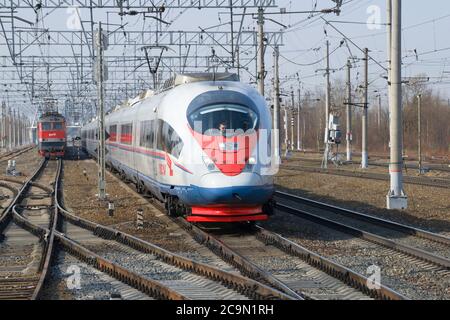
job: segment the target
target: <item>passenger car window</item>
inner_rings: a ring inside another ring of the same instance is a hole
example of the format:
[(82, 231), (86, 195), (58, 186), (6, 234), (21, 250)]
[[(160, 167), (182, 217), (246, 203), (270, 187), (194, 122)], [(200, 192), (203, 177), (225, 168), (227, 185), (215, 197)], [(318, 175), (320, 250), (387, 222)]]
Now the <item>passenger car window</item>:
[(132, 137), (133, 139), (132, 132), (133, 128), (132, 124), (123, 124), (125, 125), (121, 125), (121, 138), (120, 142), (123, 144), (130, 145), (132, 144)]
[(154, 142), (154, 126), (155, 122), (150, 120), (146, 120), (148, 121), (142, 121), (140, 124), (140, 136), (139, 145), (142, 147), (150, 149), (153, 148)]
[(117, 125), (111, 125), (109, 131), (110, 138), (109, 139), (110, 142), (116, 142), (117, 140)]

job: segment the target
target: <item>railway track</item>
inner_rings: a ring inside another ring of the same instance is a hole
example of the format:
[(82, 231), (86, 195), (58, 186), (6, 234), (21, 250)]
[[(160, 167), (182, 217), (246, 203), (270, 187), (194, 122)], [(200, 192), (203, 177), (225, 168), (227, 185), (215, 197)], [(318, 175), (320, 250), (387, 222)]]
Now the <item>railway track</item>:
[(114, 265), (114, 270), (120, 270), (122, 278), (132, 274), (146, 280), (151, 281), (155, 291), (164, 289), (169, 292), (156, 297), (167, 299), (231, 299), (235, 300), (258, 299), (292, 299), (293, 297), (248, 278), (243, 277), (235, 273), (227, 272), (175, 254), (133, 236), (89, 221), (76, 216), (64, 209), (62, 204), (57, 203), (59, 214), (58, 229), (55, 233), (56, 241), (67, 251), (89, 264), (94, 256), (95, 261), (101, 261), (101, 265), (106, 265), (99, 270), (115, 276), (108, 271), (107, 264)]
[[(374, 180), (389, 181), (390, 178), (389, 175), (377, 173), (354, 171), (339, 169), (325, 169), (306, 166), (290, 165), (282, 165), (280, 168), (285, 170), (298, 171), (313, 173), (325, 174), (341, 176), (348, 177), (352, 177), (368, 179)], [(448, 180), (435, 178), (415, 177), (409, 176), (404, 176), (404, 183), (424, 186), (441, 188), (448, 189), (450, 188), (450, 183)]]
[[(378, 289), (371, 286), (368, 278), (363, 275), (367, 272), (357, 267), (350, 267), (344, 263), (337, 261), (326, 254), (318, 254), (319, 250), (309, 250), (299, 243), (280, 235), (283, 231), (278, 234), (258, 226), (252, 229), (245, 227), (241, 230), (230, 232), (211, 230), (205, 230), (190, 224), (180, 218), (173, 220), (187, 230), (196, 241), (208, 248), (227, 263), (233, 266), (248, 277), (272, 287), (297, 299), (407, 299), (407, 295), (403, 293), (401, 286), (391, 286), (389, 281), (385, 282)], [(377, 252), (385, 255), (394, 257), (398, 260), (409, 259), (406, 263), (416, 263), (421, 268), (421, 272), (430, 272), (445, 276), (447, 271), (434, 263), (429, 263), (383, 247), (376, 246)], [(373, 249), (369, 243), (361, 240), (359, 244), (369, 250)], [(413, 283), (407, 283), (408, 287), (414, 288)], [(133, 192), (138, 193), (128, 185)], [(388, 270), (389, 266), (383, 266)]]
[[(22, 184), (23, 183), (17, 182), (13, 182), (2, 179), (0, 181), (0, 210), (5, 209), (9, 204), (17, 195)], [(3, 211), (0, 215), (0, 219), (2, 217), (3, 213)], [(16, 183), (16, 186), (11, 185)]]
[[(64, 250), (79, 260), (85, 261), (104, 273), (110, 274), (121, 281), (115, 285), (123, 289), (123, 283), (130, 283), (132, 287), (136, 287), (148, 296), (160, 298), (184, 299), (185, 297), (164, 287), (153, 281), (137, 275), (98, 256), (73, 242), (57, 231), (58, 218), (59, 214), (57, 204), (58, 186), (61, 170), (61, 161), (58, 161), (55, 169), (55, 162), (43, 161), (34, 175), (28, 180), (5, 212), (0, 225), (4, 238), (1, 244), (0, 253), (2, 264), (0, 268), (0, 299), (38, 299), (42, 294), (43, 288), (56, 246), (59, 251)], [(52, 179), (54, 188), (45, 187)], [(133, 290), (130, 286), (129, 290)]]
[(103, 278), (110, 279), (104, 273), (110, 274), (121, 281), (112, 282), (118, 288), (125, 289), (136, 297), (142, 298), (132, 287), (126, 287), (125, 283), (130, 283), (148, 296), (161, 298), (184, 299), (184, 297), (163, 287), (158, 284), (134, 274), (96, 255), (68, 239), (56, 230), (59, 215), (56, 203), (58, 191), (58, 185), (61, 169), (61, 161), (56, 162), (42, 161), (39, 168), (20, 190), (3, 215), (0, 225), (3, 237), (0, 243), (0, 255), (2, 263), (0, 267), (0, 299), (12, 300), (21, 299), (38, 299), (42, 294), (44, 285), (56, 246), (59, 251), (64, 250), (70, 253), (75, 258), (86, 261), (102, 272)]
[(23, 154), (33, 149), (35, 147), (31, 146), (30, 146), (23, 148), (19, 149), (4, 153), (5, 154), (0, 154), (0, 162), (2, 162), (10, 160)]
[[(450, 172), (450, 165), (442, 163), (424, 163), (422, 168), (428, 168), (432, 170), (446, 172)], [(321, 165), (322, 160), (317, 159), (303, 158), (293, 159), (289, 161), (294, 162), (302, 162), (316, 164), (317, 166)], [(373, 161), (369, 161), (369, 166), (389, 168), (389, 162), (374, 162), (377, 161), (384, 161), (384, 159), (378, 159)], [(403, 167), (406, 170), (418, 170), (418, 165), (410, 163), (405, 163)], [(359, 161), (353, 161), (348, 164), (354, 164), (359, 165), (362, 163)], [(346, 162), (343, 163), (346, 164)]]
[(436, 299), (441, 299), (449, 296), (450, 263), (448, 238), (433, 233), (335, 207), (318, 202), (299, 199), (290, 195), (278, 192), (276, 208), (278, 212), (290, 213), (286, 215), (276, 214), (276, 222), (269, 222), (270, 228), (284, 234), (291, 240), (321, 253), (335, 261), (362, 273), (368, 272), (366, 268), (374, 265), (382, 271), (384, 284), (413, 299), (424, 299), (432, 296)]
[(23, 227), (28, 223), (25, 216), (39, 224), (49, 226), (50, 222), (52, 202), (51, 189), (42, 184), (48, 181), (49, 162), (43, 160), (35, 172), (16, 193), (15, 197), (3, 211), (0, 222), (0, 299), (35, 299), (39, 293), (46, 272), (45, 265), (51, 243), (45, 234), (27, 230)]
[(376, 289), (370, 288), (370, 281), (364, 276), (303, 247), (277, 234), (258, 226), (250, 227), (244, 227), (236, 232), (236, 225), (233, 225), (233, 231), (229, 232), (223, 229), (208, 231), (188, 223), (184, 219), (178, 218), (178, 222), (191, 232), (197, 240), (207, 246), (214, 252), (249, 276), (269, 284), (286, 292), (297, 295), (303, 299), (322, 300), (366, 300), (370, 299), (391, 300), (403, 300), (408, 298), (383, 285)]
[(397, 251), (436, 265), (445, 269), (450, 270), (450, 238), (434, 233), (384, 219), (377, 218), (369, 215), (298, 196), (283, 192), (277, 191), (275, 195), (278, 201), (276, 207), (280, 210), (339, 230)]
[[(228, 235), (229, 239), (221, 238), (194, 225), (181, 218), (173, 218), (172, 220), (184, 229), (200, 244), (206, 247), (224, 261), (235, 267), (244, 275), (274, 288), (300, 300), (307, 299), (374, 299), (397, 300), (407, 299), (406, 297), (384, 286), (377, 289), (369, 289), (369, 281), (366, 277), (313, 252), (306, 249), (282, 237), (259, 226), (252, 231), (245, 227), (241, 229), (242, 233)], [(152, 200), (152, 205), (164, 213), (163, 205)], [(273, 266), (265, 265), (265, 261), (275, 261)], [(136, 194), (143, 197), (127, 184), (128, 188)], [(230, 245), (226, 240), (234, 241)], [(240, 251), (244, 248), (245, 252)]]

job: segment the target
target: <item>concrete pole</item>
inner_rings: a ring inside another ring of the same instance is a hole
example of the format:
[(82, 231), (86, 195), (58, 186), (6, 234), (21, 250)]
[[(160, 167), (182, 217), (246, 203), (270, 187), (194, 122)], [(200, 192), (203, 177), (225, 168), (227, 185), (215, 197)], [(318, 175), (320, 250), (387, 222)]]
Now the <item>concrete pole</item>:
[(298, 94), (298, 101), (297, 120), (297, 150), (300, 151), (302, 150), (301, 139), (301, 85), (299, 81)]
[(402, 153), (403, 149), (402, 142), (402, 97), (401, 66), (402, 61), (401, 52), (401, 0), (392, 0), (392, 24), (391, 29), (392, 33), (391, 52), (391, 69), (390, 104), (390, 190), (387, 196), (387, 209), (407, 209), (407, 197), (403, 190), (403, 175), (402, 171), (403, 163)]
[(17, 112), (16, 123), (16, 146), (19, 147), (21, 146), (20, 136), (21, 124), (20, 114), (18, 110)]
[(330, 72), (329, 49), (329, 42), (327, 39), (326, 44), (326, 90), (325, 113), (325, 127), (324, 125), (325, 130), (324, 139), (325, 149), (323, 158), (322, 163), (322, 168), (326, 169), (328, 168), (329, 150), (329, 143), (328, 139), (329, 135), (329, 124), (330, 102)]
[(351, 70), (352, 66), (350, 60), (348, 60), (347, 67), (347, 95), (346, 118), (347, 128), (346, 139), (347, 161), (350, 162), (352, 161), (352, 104), (351, 106), (352, 101), (352, 97), (351, 74)]
[(295, 147), (295, 125), (294, 117), (295, 115), (295, 99), (294, 90), (292, 90), (291, 93), (292, 105), (290, 109), (291, 109), (291, 150), (294, 151)]
[(18, 110), (17, 117), (17, 144), (20, 148), (22, 146), (21, 135), (22, 126), (21, 121), (21, 115), (19, 111)]
[(287, 105), (284, 105), (284, 138), (285, 152), (285, 156), (289, 155), (288, 154), (289, 148), (289, 143), (288, 124), (288, 110)]
[(365, 48), (364, 52), (365, 54), (364, 61), (365, 59), (365, 69), (364, 73), (365, 77), (364, 84), (364, 102), (362, 120), (362, 150), (361, 169), (368, 169), (368, 59), (369, 61), (368, 54), (368, 48)]
[(17, 146), (17, 138), (16, 133), (17, 135), (17, 128), (16, 111), (14, 108), (13, 112), (12, 123), (12, 146), (14, 150)]
[(265, 52), (264, 37), (264, 9), (259, 7), (258, 12), (258, 53), (257, 58), (258, 72), (257, 77), (258, 89), (259, 93), (263, 96), (265, 95), (265, 87), (264, 83), (265, 73), (265, 65), (264, 56)]
[(8, 138), (7, 136), (8, 142), (8, 150), (11, 151), (13, 147), (12, 144), (12, 113), (10, 108), (8, 108)]
[(378, 113), (377, 120), (378, 134), (382, 133), (381, 132), (381, 115), (382, 103), (382, 99), (380, 94), (378, 97), (379, 102), (378, 100)]
[(102, 24), (103, 23), (99, 22), (98, 36), (97, 51), (97, 76), (98, 98), (98, 140), (99, 138), (98, 153), (99, 168), (98, 177), (99, 177), (98, 182), (98, 196), (100, 200), (106, 200), (106, 190), (105, 145), (104, 109), (104, 98), (103, 77), (104, 73), (103, 58), (103, 41)]
[(22, 140), (22, 145), (26, 145), (27, 144), (26, 139), (26, 118), (24, 114), (22, 112), (22, 136), (21, 134)]
[(276, 46), (273, 54), (274, 58), (274, 115), (273, 119), (274, 123), (273, 127), (274, 129), (274, 150), (276, 153), (276, 158), (278, 162), (281, 154), (280, 137), (280, 93), (279, 70), (279, 48)]
[(391, 53), (392, 39), (392, 0), (386, 0), (387, 14), (387, 22), (386, 26), (387, 38), (387, 53), (388, 75), (387, 73), (388, 78), (389, 92), (388, 94), (389, 100), (391, 99), (390, 95), (391, 79), (391, 66), (392, 60), (391, 56), (392, 52)]
[(26, 117), (22, 112), (22, 144), (25, 145), (27, 144), (26, 139)]
[(1, 108), (1, 120), (0, 125), (1, 123), (0, 132), (0, 148), (5, 149), (6, 147), (6, 106), (4, 102), (3, 101)]
[(329, 50), (329, 42), (327, 39), (326, 44), (326, 97), (325, 122), (325, 138), (324, 142), (328, 144), (328, 137), (329, 123), (330, 103), (330, 89), (331, 91), (330, 84), (330, 71)]
[(422, 157), (421, 140), (421, 109), (422, 95), (420, 94), (417, 96), (418, 100), (418, 162), (419, 174), (422, 174)]
[(292, 110), (291, 117), (291, 150), (294, 151), (295, 149), (295, 117), (294, 110)]

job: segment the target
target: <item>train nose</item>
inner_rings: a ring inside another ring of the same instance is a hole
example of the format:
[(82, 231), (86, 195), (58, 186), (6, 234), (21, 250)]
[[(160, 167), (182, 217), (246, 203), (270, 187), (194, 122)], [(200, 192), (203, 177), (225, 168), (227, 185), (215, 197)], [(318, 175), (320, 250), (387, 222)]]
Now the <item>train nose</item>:
[(259, 204), (267, 202), (273, 196), (273, 185), (269, 184), (264, 184), (262, 179), (259, 175), (247, 173), (242, 174), (237, 177), (227, 177), (222, 174), (216, 174), (212, 173), (204, 176), (201, 180), (201, 187), (197, 187), (198, 202), (205, 204), (238, 204), (242, 205), (249, 204)]

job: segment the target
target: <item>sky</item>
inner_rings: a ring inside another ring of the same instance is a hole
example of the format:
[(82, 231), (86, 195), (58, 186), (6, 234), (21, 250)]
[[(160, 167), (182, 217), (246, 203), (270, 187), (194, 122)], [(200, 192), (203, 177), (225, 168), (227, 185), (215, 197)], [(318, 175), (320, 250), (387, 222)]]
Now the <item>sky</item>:
[[(302, 90), (318, 91), (324, 88), (323, 70), (325, 66), (325, 41), (330, 41), (330, 65), (333, 70), (332, 79), (345, 79), (345, 64), (350, 56), (354, 57), (353, 82), (359, 84), (362, 80), (362, 64), (360, 60), (364, 54), (359, 50), (368, 46), (372, 60), (369, 64), (370, 88), (371, 96), (375, 95), (374, 91), (386, 92), (385, 69), (387, 56), (386, 49), (386, 0), (344, 0), (341, 14), (317, 14), (312, 16), (304, 13), (285, 15), (271, 15), (270, 17), (282, 24), (285, 28), (272, 21), (266, 21), (265, 31), (284, 31), (284, 45), (280, 49), (280, 68), (283, 87), (286, 90), (298, 86), (297, 74), (300, 75)], [(448, 34), (450, 27), (450, 2), (446, 0), (403, 0), (402, 24), (403, 28), (402, 50), (403, 62), (402, 75), (406, 78), (425, 73), (430, 77), (429, 85), (445, 99), (450, 98), (450, 38)], [(166, 18), (172, 22), (167, 30), (199, 30), (199, 27), (214, 31), (229, 31), (230, 10), (202, 9), (190, 9), (188, 10), (173, 10)], [(330, 0), (303, 0), (299, 1), (277, 0), (278, 6), (289, 12), (313, 10), (315, 4), (317, 9), (331, 8), (335, 4)], [(66, 9), (51, 11), (45, 9), (45, 27), (54, 30), (65, 30), (72, 13)], [(121, 23), (115, 9), (108, 13), (103, 9), (94, 12), (94, 20), (107, 20), (112, 23)], [(148, 21), (143, 27), (141, 18), (127, 16), (125, 29), (146, 30), (153, 28)], [(266, 83), (270, 95), (270, 84), (272, 77), (272, 47), (267, 47), (266, 52)], [(255, 20), (247, 16), (243, 24), (245, 30), (253, 30), (256, 26)], [(31, 10), (18, 12), (21, 17), (33, 21), (35, 13)], [(70, 49), (51, 47), (52, 54), (56, 53), (64, 55), (71, 54)], [(3, 39), (0, 35), (0, 55), (9, 55)], [(82, 20), (86, 20), (90, 12), (86, 9), (81, 9)], [(255, 74), (255, 60), (249, 64), (249, 73)], [(327, 26), (322, 18), (327, 20), (343, 34), (338, 33), (329, 25)], [(239, 25), (239, 16), (235, 16), (235, 31)], [(266, 12), (279, 12), (281, 9), (266, 9)], [(243, 81), (251, 81), (249, 77), (243, 76)], [(206, 48), (204, 54), (210, 54), (210, 48)], [(345, 37), (348, 41), (341, 46), (341, 42)], [(248, 8), (247, 12), (254, 12), (257, 10)], [(243, 10), (234, 10), (235, 15)], [(377, 24), (367, 24), (368, 20)], [(250, 49), (249, 56), (254, 56)]]
[[(320, 16), (329, 21), (356, 22), (355, 24), (329, 22), (361, 48), (369, 47), (371, 56), (385, 67), (387, 58), (386, 47), (386, 0), (348, 0), (344, 3), (340, 17), (332, 14), (310, 17), (306, 14), (280, 15), (274, 16), (278, 21), (286, 26), (284, 40), (285, 45), (281, 50), (280, 65), (282, 76), (292, 78), (298, 71), (302, 79), (303, 86), (307, 89), (313, 90), (317, 87), (323, 87), (324, 81), (323, 72), (315, 72), (325, 67), (325, 60), (310, 66), (303, 66), (322, 60), (325, 54), (325, 41), (330, 40), (330, 52), (339, 46), (343, 36), (324, 23)], [(430, 84), (444, 95), (450, 98), (450, 73), (446, 74), (445, 70), (450, 72), (450, 38), (447, 34), (450, 30), (450, 2), (445, 0), (432, 0), (428, 1), (414, 0), (403, 0), (402, 22), (403, 30), (402, 49), (404, 58), (402, 71), (404, 77), (412, 77), (425, 72), (431, 77)], [(331, 77), (345, 79), (345, 73), (343, 67), (350, 55), (361, 58), (364, 54), (348, 40), (349, 49), (345, 45), (334, 53), (330, 59), (331, 68), (337, 69)], [(313, 4), (317, 2), (317, 8), (323, 8), (332, 7), (333, 2), (325, 0), (317, 0), (294, 1), (278, 0), (278, 5), (288, 11), (304, 11), (313, 9)], [(382, 89), (386, 86), (386, 81), (380, 76), (385, 74), (383, 69), (371, 60), (369, 71), (374, 87)], [(197, 13), (193, 10), (187, 13), (176, 22), (175, 29), (191, 25)], [(209, 18), (211, 25), (217, 24), (217, 14), (210, 13), (202, 19), (202, 24), (207, 25)], [(276, 31), (281, 29), (278, 25), (272, 22), (267, 22), (265, 28), (269, 31)], [(266, 55), (268, 67), (271, 67), (272, 48), (268, 48)], [(379, 25), (367, 25), (368, 21), (377, 21)], [(358, 76), (357, 72), (364, 72), (359, 68), (354, 77)], [(356, 81), (362, 81), (360, 75)], [(267, 11), (277, 11), (268, 8)], [(355, 66), (362, 66), (358, 62)], [(414, 50), (418, 53), (416, 57)]]

